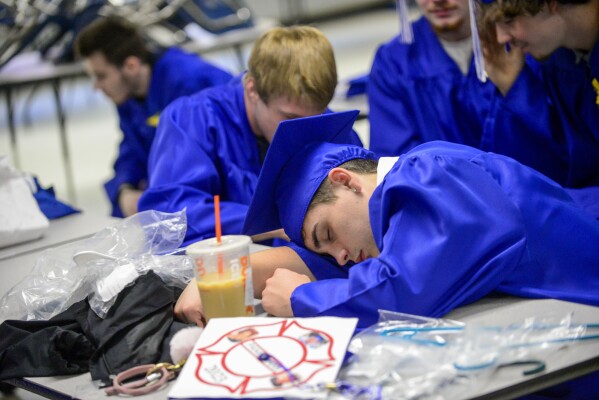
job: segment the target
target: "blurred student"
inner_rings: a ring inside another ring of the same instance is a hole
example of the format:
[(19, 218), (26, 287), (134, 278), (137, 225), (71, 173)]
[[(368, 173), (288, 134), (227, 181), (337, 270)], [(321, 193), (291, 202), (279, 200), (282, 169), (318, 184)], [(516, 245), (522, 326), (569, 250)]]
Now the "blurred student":
[[(537, 124), (539, 131), (543, 131), (561, 146), (567, 166), (566, 175), (560, 183), (572, 188), (578, 188), (583, 200), (599, 214), (599, 196), (596, 192), (599, 181), (599, 0), (537, 0), (524, 2), (515, 0), (480, 0), (479, 23), (481, 27), (481, 35), (490, 59), (505, 55), (507, 49), (512, 61), (499, 71), (501, 82), (498, 86), (508, 101), (525, 100), (534, 111), (522, 116)], [(491, 67), (489, 74), (495, 73)]]
[(413, 42), (403, 43), (400, 34), (378, 48), (372, 65), (368, 85), (370, 132), (370, 149), (381, 156), (399, 155), (424, 142), (441, 139), (475, 146), (479, 145), (483, 119), (489, 110), (489, 101), (494, 89), (492, 83), (483, 84), (477, 78), (472, 61), (472, 47), (468, 0), (417, 0), (422, 16), (412, 24)]
[[(304, 122), (297, 120), (282, 124), (269, 151), (244, 228), (248, 234), (282, 228), (295, 243), (343, 266), (354, 263), (345, 279), (328, 279), (311, 282), (310, 277), (279, 267), (265, 283), (261, 301), (266, 312), (281, 317), (302, 317), (327, 315), (359, 318), (359, 326), (364, 327), (376, 322), (379, 309), (436, 317), (444, 315), (455, 308), (473, 302), (494, 291), (530, 298), (554, 298), (599, 306), (599, 246), (599, 223), (578, 207), (561, 187), (541, 174), (507, 157), (461, 145), (437, 141), (422, 145), (399, 157), (378, 159), (375, 154), (360, 147), (343, 144), (347, 129), (342, 125), (330, 130), (305, 130), (303, 147), (295, 140), (293, 149), (287, 144), (293, 130), (284, 127)], [(283, 260), (273, 260), (274, 264), (285, 266)]]
[[(563, 185), (570, 186), (576, 183), (569, 175), (569, 166), (563, 141), (556, 137), (537, 121), (549, 116), (545, 107), (537, 108), (529, 98), (502, 94), (495, 83), (502, 82), (501, 70), (512, 63), (513, 54), (501, 54), (486, 65), (489, 70), (494, 68), (487, 81), (483, 83), (478, 78), (473, 55), (469, 0), (417, 0), (423, 16), (413, 23), (413, 43), (402, 43), (399, 35), (380, 47), (373, 62), (368, 85), (370, 132), (370, 149), (381, 156), (398, 156), (420, 144), (435, 140), (443, 140), (467, 145), (505, 155), (539, 171)], [(529, 82), (524, 78), (519, 84), (526, 88)]]
[[(239, 234), (270, 142), (280, 121), (324, 113), (333, 95), (337, 82), (336, 66), (332, 46), (323, 34), (315, 28), (304, 26), (272, 28), (257, 40), (250, 56), (248, 69), (245, 74), (226, 85), (208, 89), (192, 96), (184, 97), (170, 105), (162, 114), (150, 156), (149, 169), (149, 186), (140, 199), (139, 210), (156, 209), (167, 213), (186, 209), (188, 221), (186, 243), (215, 236), (215, 227), (213, 195), (220, 194), (222, 234)], [(356, 134), (352, 134), (352, 143), (361, 144)]]
[(228, 82), (232, 77), (229, 73), (208, 63), (195, 54), (188, 54), (177, 48), (171, 48), (164, 50), (152, 49), (144, 40), (137, 28), (125, 20), (114, 17), (97, 19), (82, 31), (76, 39), (76, 51), (83, 59), (88, 73), (93, 77), (95, 87), (99, 89), (116, 104), (123, 136), (114, 166), (114, 177), (105, 184), (105, 189), (112, 204), (112, 216), (125, 217), (136, 213), (138, 200), (146, 187), (148, 178), (147, 169), (148, 159), (160, 113), (172, 101), (182, 96), (192, 94), (208, 87)]

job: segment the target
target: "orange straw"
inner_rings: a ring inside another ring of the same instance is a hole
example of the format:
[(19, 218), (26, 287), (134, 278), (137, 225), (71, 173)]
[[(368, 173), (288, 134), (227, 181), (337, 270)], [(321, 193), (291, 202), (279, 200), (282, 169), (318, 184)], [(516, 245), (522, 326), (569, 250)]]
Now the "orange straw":
[[(222, 243), (221, 237), (222, 235), (221, 227), (220, 208), (220, 195), (214, 195), (215, 219), (215, 225), (217, 245)], [(218, 273), (221, 277), (223, 273), (223, 264), (222, 255), (220, 252), (217, 257), (217, 263)]]
[(217, 243), (220, 244), (221, 242), (221, 234), (222, 236), (221, 228), (220, 207), (220, 196), (218, 195), (214, 195), (215, 218), (215, 223), (216, 235)]

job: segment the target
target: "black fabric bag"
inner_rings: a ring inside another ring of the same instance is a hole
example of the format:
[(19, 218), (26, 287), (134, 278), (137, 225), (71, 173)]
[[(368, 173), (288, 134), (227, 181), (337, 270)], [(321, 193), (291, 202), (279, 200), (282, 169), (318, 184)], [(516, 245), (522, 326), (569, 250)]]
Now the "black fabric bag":
[(47, 321), (26, 321), (8, 320), (0, 325), (0, 379), (78, 374), (89, 371), (93, 380), (100, 380), (106, 384), (110, 384), (110, 376), (137, 365), (166, 361), (170, 362), (168, 344), (173, 334), (188, 325), (173, 320), (173, 307), (182, 290), (166, 285), (156, 274), (151, 271), (136, 280), (133, 284), (122, 291), (104, 319), (98, 317), (84, 300), (74, 304), (69, 309)]

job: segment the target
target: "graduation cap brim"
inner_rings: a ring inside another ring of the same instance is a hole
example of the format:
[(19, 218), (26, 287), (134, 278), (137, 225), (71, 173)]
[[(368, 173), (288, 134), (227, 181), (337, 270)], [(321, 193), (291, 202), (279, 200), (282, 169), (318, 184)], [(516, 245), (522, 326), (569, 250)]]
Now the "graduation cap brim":
[(276, 199), (277, 181), (282, 177), (291, 158), (307, 146), (325, 142), (343, 144), (356, 143), (352, 139), (355, 135), (352, 130), (353, 124), (359, 113), (357, 110), (326, 114), (283, 121), (279, 124), (264, 161), (253, 198), (246, 217), (242, 233), (249, 235), (254, 235), (282, 228)]

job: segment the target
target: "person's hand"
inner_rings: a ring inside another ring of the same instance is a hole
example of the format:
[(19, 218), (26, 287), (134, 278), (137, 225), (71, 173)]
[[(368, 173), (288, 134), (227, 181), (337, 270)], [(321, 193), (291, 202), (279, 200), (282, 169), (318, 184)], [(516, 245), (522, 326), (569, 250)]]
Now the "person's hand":
[(294, 290), (299, 286), (310, 282), (310, 277), (283, 268), (279, 268), (274, 273), (272, 277), (266, 280), (266, 285), (262, 295), (262, 304), (265, 311), (269, 314), (279, 317), (293, 317), (290, 298)]
[(524, 67), (525, 63), (525, 56), (521, 49), (513, 46), (511, 48), (497, 45), (491, 49), (486, 46), (483, 50), (485, 58), (485, 69), (489, 78), (502, 94), (505, 97), (511, 88)]
[(276, 270), (283, 268), (296, 272), (296, 273), (308, 276), (311, 280), (315, 280), (315, 278), (300, 256), (296, 252), (290, 248), (285, 246), (281, 246), (257, 252), (251, 254), (252, 276), (255, 298), (261, 298), (266, 285), (266, 281), (273, 276)]
[(521, 49), (513, 46), (506, 42), (500, 42), (497, 35), (495, 24), (488, 24), (481, 28), (480, 36), (485, 65), (485, 70), (488, 77), (504, 96), (508, 93), (525, 65), (525, 56)]
[(138, 203), (143, 191), (129, 186), (125, 186), (119, 190), (118, 202), (119, 206), (124, 216), (127, 217), (137, 213), (138, 209)]
[(174, 313), (176, 318), (181, 321), (189, 324), (193, 323), (200, 327), (205, 326), (205, 320), (203, 316), (203, 310), (199, 293), (196, 280), (193, 278), (184, 290), (177, 301), (174, 308)]

